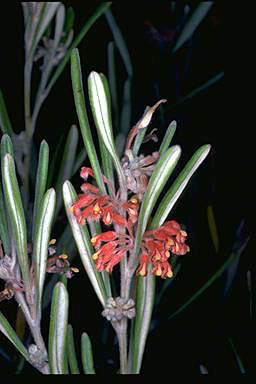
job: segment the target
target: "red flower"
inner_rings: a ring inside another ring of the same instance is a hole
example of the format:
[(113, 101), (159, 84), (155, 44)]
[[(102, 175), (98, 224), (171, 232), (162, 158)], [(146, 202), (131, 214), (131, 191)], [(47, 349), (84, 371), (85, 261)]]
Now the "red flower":
[(185, 243), (187, 233), (181, 229), (180, 225), (175, 221), (168, 221), (159, 228), (155, 230), (150, 230), (145, 232), (142, 241), (142, 253), (140, 265), (137, 270), (137, 274), (143, 276), (147, 275), (148, 269), (148, 264), (152, 263), (151, 273), (157, 276), (164, 278), (168, 277), (171, 278), (173, 274), (171, 267), (168, 261), (170, 255), (170, 251), (174, 254), (179, 255), (183, 255), (189, 251), (189, 247)]
[[(133, 239), (129, 235), (112, 231), (107, 231), (109, 232), (102, 233), (92, 238), (91, 241), (93, 245), (98, 251), (91, 256), (95, 261), (97, 270), (101, 272), (101, 271), (105, 270), (110, 273), (112, 272), (114, 266), (119, 263), (127, 251), (132, 247), (133, 243)], [(100, 247), (102, 241), (107, 243)]]
[(133, 195), (128, 202), (125, 202), (121, 204), (121, 207), (125, 209), (127, 211), (128, 215), (128, 221), (129, 225), (132, 225), (136, 223), (138, 219), (139, 201), (136, 195)]
[(150, 257), (149, 257), (148, 253), (142, 253), (141, 258), (140, 265), (137, 270), (137, 274), (141, 275), (142, 276), (146, 276), (148, 272), (148, 265), (150, 261)]
[(97, 235), (92, 238), (91, 237), (91, 242), (95, 248), (98, 248), (101, 244), (101, 242), (106, 241), (104, 242), (111, 241), (115, 240), (118, 236), (118, 234), (116, 232), (112, 231), (108, 231)]
[[(86, 220), (89, 222), (96, 220), (102, 219), (106, 225), (111, 225), (113, 222), (121, 226), (126, 227), (129, 225), (133, 225), (137, 220), (138, 214), (139, 203), (135, 196), (132, 197), (129, 202), (122, 202), (116, 197), (118, 196), (111, 197), (107, 195), (102, 195), (97, 187), (88, 183), (83, 183), (80, 189), (85, 193), (80, 195), (78, 201), (72, 205), (71, 210), (76, 217), (79, 224), (85, 224)], [(87, 179), (89, 175), (94, 177), (94, 171), (90, 168), (83, 167), (80, 174), (85, 179)], [(128, 213), (128, 223), (125, 217), (120, 214), (120, 208), (125, 209)], [(112, 186), (111, 182), (103, 175), (103, 181)]]

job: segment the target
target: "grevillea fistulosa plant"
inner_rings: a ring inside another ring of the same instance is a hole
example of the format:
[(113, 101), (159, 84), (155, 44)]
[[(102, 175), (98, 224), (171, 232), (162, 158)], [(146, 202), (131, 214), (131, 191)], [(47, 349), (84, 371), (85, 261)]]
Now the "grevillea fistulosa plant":
[[(118, 339), (120, 355), (120, 373), (139, 373), (154, 304), (155, 278), (171, 279), (173, 275), (172, 260), (190, 251), (186, 242), (187, 232), (172, 218), (168, 219), (172, 208), (195, 171), (209, 153), (210, 145), (204, 145), (198, 149), (177, 177), (161, 201), (157, 201), (181, 155), (181, 147), (170, 144), (176, 128), (176, 121), (171, 123), (158, 150), (147, 156), (140, 152), (141, 144), (151, 139), (157, 141), (156, 134), (152, 131), (146, 135), (147, 129), (155, 111), (160, 104), (165, 103), (165, 99), (159, 100), (154, 106), (146, 108), (142, 117), (128, 132), (123, 155), (118, 155), (113, 134), (111, 119), (110, 95), (106, 76), (93, 71), (88, 78), (89, 99), (99, 139), (101, 162), (94, 146), (89, 126), (84, 98), (79, 53), (76, 48), (71, 55), (71, 73), (75, 104), (79, 120), (81, 131), (90, 162), (92, 167), (82, 167), (80, 175), (84, 182), (81, 186), (82, 193), (77, 195), (70, 181), (66, 181), (63, 186), (63, 195), (67, 214), (78, 249), (87, 274), (103, 307), (102, 315), (112, 324)], [(119, 267), (120, 273), (120, 294), (113, 298), (110, 281), (113, 269)], [(132, 321), (129, 328), (128, 321)]]
[[(102, 306), (102, 316), (112, 325), (117, 337), (120, 355), (120, 374), (138, 374), (141, 370), (142, 361), (155, 303), (155, 278), (172, 280), (177, 272), (176, 260), (189, 252), (189, 232), (171, 216), (172, 209), (194, 173), (210, 151), (210, 145), (203, 145), (197, 150), (171, 185), (169, 180), (181, 155), (181, 147), (171, 143), (176, 129), (176, 121), (171, 122), (160, 145), (154, 143), (155, 149), (152, 153), (143, 153), (141, 145), (149, 141), (158, 142), (155, 129), (147, 132), (154, 114), (158, 107), (168, 101), (162, 98), (151, 107), (147, 106), (140, 120), (128, 131), (122, 152), (113, 133), (111, 111), (111, 97), (107, 78), (101, 73), (91, 72), (88, 79), (89, 100), (98, 136), (99, 148), (98, 154), (88, 120), (82, 80), (79, 52), (76, 47), (92, 24), (112, 3), (106, 2), (101, 4), (77, 37), (73, 39), (73, 13), (60, 2), (22, 3), (24, 14), (25, 34), (24, 102), (25, 130), (17, 134), (13, 132), (3, 98), (0, 92), (0, 123), (3, 134), (1, 140), (0, 225), (0, 279), (5, 283), (0, 295), (0, 301), (15, 298), (30, 333), (28, 340), (22, 339), (16, 326), (15, 330), (0, 310), (0, 330), (10, 340), (26, 361), (43, 374), (56, 374), (81, 373), (75, 351), (72, 325), (68, 323), (69, 301), (67, 280), (79, 271), (70, 262), (65, 251), (68, 242), (76, 246), (88, 277)], [(61, 165), (55, 183), (52, 176), (56, 169), (49, 162), (49, 148), (46, 140), (42, 141), (38, 155), (36, 180), (31, 180), (30, 166), (34, 148), (33, 138), (40, 110), (52, 87), (71, 57), (71, 77), (75, 104), (85, 148), (76, 156), (78, 129), (73, 125), (68, 135)], [(93, 343), (85, 332), (81, 335), (81, 359), (84, 373), (95, 373), (92, 351)], [(42, 60), (40, 84), (31, 111), (31, 80), (33, 64), (38, 60)], [(66, 210), (66, 225), (57, 241), (51, 237), (63, 202)], [(42, 326), (42, 312), (51, 300), (51, 311), (48, 343), (43, 337)], [(83, 180), (81, 193), (77, 194), (70, 180), (73, 175), (82, 166), (80, 175)], [(113, 271), (120, 275), (119, 286), (114, 280)], [(52, 294), (44, 295), (49, 286), (54, 287)], [(55, 278), (49, 282), (47, 274), (53, 274)], [(90, 164), (83, 164), (87, 153)], [(54, 35), (50, 37), (54, 25)], [(107, 12), (108, 20), (112, 20)]]

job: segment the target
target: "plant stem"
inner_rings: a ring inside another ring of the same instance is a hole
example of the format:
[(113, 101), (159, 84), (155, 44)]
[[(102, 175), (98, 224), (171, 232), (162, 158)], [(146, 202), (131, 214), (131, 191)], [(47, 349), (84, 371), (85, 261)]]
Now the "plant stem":
[[(31, 112), (30, 108), (31, 86), (32, 60), (33, 60), (30, 55), (25, 62), (24, 71), (24, 106), (25, 124), (25, 128), (27, 136), (27, 153), (24, 160), (24, 170), (23, 181), (24, 187), (26, 194), (26, 202), (28, 205), (29, 197), (29, 173), (31, 154), (31, 143), (33, 134), (31, 124)], [(27, 207), (24, 208), (27, 209)]]
[(127, 320), (128, 319), (124, 318), (118, 322), (118, 325), (116, 322), (112, 322), (112, 325), (116, 332), (118, 340), (119, 347), (120, 361), (120, 374), (128, 374), (127, 350)]
[[(15, 298), (21, 308), (23, 313), (30, 328), (31, 333), (33, 337), (34, 341), (37, 346), (42, 352), (42, 353), (45, 358), (46, 361), (48, 356), (44, 341), (42, 337), (40, 329), (40, 325), (34, 320), (32, 318), (23, 293), (21, 292), (16, 291), (15, 294)], [(42, 373), (48, 374), (49, 372), (49, 367), (47, 363), (42, 369)]]
[(34, 106), (31, 121), (31, 127), (33, 134), (34, 132), (38, 115), (41, 107), (48, 93), (46, 91), (46, 86), (53, 67), (52, 61), (54, 57), (54, 50), (51, 55), (48, 59), (48, 61), (46, 67), (42, 70), (42, 74), (40, 82), (38, 89)]

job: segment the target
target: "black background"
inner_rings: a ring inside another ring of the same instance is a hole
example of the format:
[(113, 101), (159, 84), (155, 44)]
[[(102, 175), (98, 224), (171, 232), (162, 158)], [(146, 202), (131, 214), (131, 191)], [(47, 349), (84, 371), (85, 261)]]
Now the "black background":
[[(188, 42), (173, 55), (171, 50), (175, 42), (173, 35), (175, 24), (168, 1), (146, 2), (139, 6), (134, 2), (113, 2), (111, 9), (126, 41), (131, 58), (134, 71), (132, 83), (132, 124), (136, 123), (147, 105), (152, 105), (159, 99), (153, 87), (156, 81), (159, 87), (159, 96), (168, 100), (164, 107), (164, 123), (156, 119), (159, 137), (163, 137), (166, 128), (173, 119), (177, 120), (177, 129), (173, 142), (182, 147), (182, 156), (176, 174), (199, 146), (208, 143), (212, 145), (211, 152), (192, 180), (173, 213), (176, 220), (185, 225), (188, 231), (191, 251), (182, 261), (181, 271), (161, 302), (157, 315), (162, 324), (148, 339), (142, 373), (160, 372), (165, 375), (185, 370), (191, 373), (199, 373), (199, 364), (205, 364), (210, 372), (239, 372), (233, 353), (227, 341), (227, 337), (232, 337), (244, 359), (245, 367), (252, 370), (252, 359), (249, 354), (249, 343), (252, 326), (249, 320), (248, 309), (249, 302), (246, 284), (246, 273), (248, 269), (254, 270), (252, 259), (255, 240), (252, 236), (240, 261), (237, 274), (228, 297), (223, 299), (223, 277), (219, 279), (191, 306), (171, 321), (165, 320), (211, 277), (230, 255), (237, 227), (241, 220), (245, 219), (245, 234), (253, 234), (253, 214), (252, 185), (249, 167), (251, 153), (248, 148), (248, 129), (244, 124), (240, 109), (243, 97), (238, 91), (241, 78), (239, 73), (232, 74), (233, 62), (226, 64), (228, 45), (226, 40), (223, 2), (216, 2), (193, 36), (191, 58), (186, 77), (183, 77), (188, 48)], [(23, 17), (21, 4), (13, 2), (5, 4), (5, 15), (10, 25), (1, 25), (1, 63), (0, 82), (15, 133), (24, 129), (23, 106), (23, 66), (24, 62), (23, 41)], [(98, 372), (116, 372), (118, 358), (117, 349), (111, 331), (106, 349), (102, 346), (102, 328), (107, 325), (100, 315), (101, 307), (82, 272), (68, 283), (70, 298), (70, 321), (74, 328), (78, 349), (81, 332), (86, 331), (92, 340)], [(52, 90), (40, 113), (34, 142), (39, 146), (42, 139), (46, 139), (53, 153), (62, 135), (66, 133), (73, 123), (78, 124), (73, 98), (69, 63)], [(105, 17), (101, 16), (78, 46), (79, 50), (85, 87), (88, 74), (93, 70), (107, 74), (107, 45), (113, 38)], [(225, 61), (225, 81), (229, 85), (224, 87), (224, 77), (216, 83), (178, 108), (173, 108), (179, 95), (184, 96), (224, 69)], [(72, 5), (76, 14), (75, 35), (79, 32), (83, 24), (96, 7), (94, 2), (63, 2), (67, 6)], [(220, 237), (220, 253), (215, 254), (207, 223), (207, 205), (213, 205)], [(116, 59), (119, 95), (121, 100), (126, 73), (117, 49)], [(33, 74), (34, 93), (38, 78), (38, 64)], [(145, 153), (156, 150), (155, 145), (144, 147)], [(15, 303), (0, 303), (4, 310), (10, 305), (14, 307)], [(177, 70), (182, 80), (177, 84)], [(49, 313), (45, 313), (45, 320), (47, 324)], [(26, 366), (26, 371), (32, 373), (30, 367)], [(73, 265), (80, 265), (78, 259)], [(12, 345), (6, 347), (11, 351)]]

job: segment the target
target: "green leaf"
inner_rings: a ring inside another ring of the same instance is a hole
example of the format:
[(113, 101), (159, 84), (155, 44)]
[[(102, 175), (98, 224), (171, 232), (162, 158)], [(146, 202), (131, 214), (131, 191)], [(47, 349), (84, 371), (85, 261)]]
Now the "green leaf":
[(103, 306), (105, 305), (107, 299), (106, 290), (100, 274), (96, 269), (94, 261), (92, 259), (93, 249), (91, 244), (88, 230), (86, 225), (82, 225), (78, 224), (76, 219), (70, 209), (73, 203), (77, 201), (77, 196), (75, 191), (72, 185), (69, 181), (65, 181), (63, 188), (63, 197), (67, 216), (72, 230), (73, 236), (80, 254), (85, 270), (88, 276), (99, 299)]
[(21, 197), (17, 180), (16, 175), (14, 162), (12, 157), (10, 154), (6, 154), (2, 160), (2, 171), (3, 185), (5, 197), (7, 205), (8, 213), (10, 218), (15, 239), (16, 246), (18, 259), (22, 274), (22, 278), (25, 284), (25, 286), (30, 292), (30, 286), (29, 267), (27, 249), (27, 235), (25, 217), (21, 199)]
[(133, 76), (133, 72), (132, 61), (131, 61), (128, 49), (120, 29), (117, 24), (113, 15), (110, 9), (106, 9), (105, 16), (108, 22), (109, 26), (111, 30), (117, 47), (123, 60), (128, 76), (131, 77)]
[(243, 363), (232, 340), (232, 338), (228, 338), (228, 341), (231, 347), (234, 354), (239, 368), (241, 373), (244, 374), (246, 373), (246, 371)]
[(112, 157), (119, 179), (120, 183), (125, 183), (125, 178), (121, 165), (115, 146), (112, 128), (111, 118), (109, 106), (109, 99), (104, 84), (100, 75), (97, 72), (93, 71), (90, 74), (88, 79), (89, 97), (95, 123), (99, 135), (103, 141), (108, 151)]
[(168, 149), (162, 157), (158, 161), (155, 169), (149, 180), (148, 186), (142, 203), (138, 220), (138, 225), (137, 234), (135, 242), (135, 252), (136, 258), (130, 259), (130, 264), (129, 266), (132, 271), (137, 266), (141, 240), (146, 228), (152, 211), (158, 198), (168, 179), (175, 167), (179, 159), (181, 152), (180, 146), (175, 145)]
[(72, 50), (77, 47), (86, 34), (94, 24), (96, 21), (105, 11), (111, 4), (111, 2), (102, 2), (98, 7), (94, 13), (92, 15), (86, 22), (81, 30), (72, 43), (66, 54), (63, 59), (58, 66), (49, 83), (46, 90), (47, 94), (48, 94), (54, 84), (64, 69), (69, 60), (72, 53)]
[(47, 2), (46, 1), (45, 6), (40, 15), (40, 19), (35, 33), (33, 37), (33, 40), (31, 48), (30, 53), (33, 54), (46, 29), (50, 23), (53, 19), (57, 10), (61, 3), (59, 2)]
[[(108, 186), (107, 186), (109, 194), (112, 195), (115, 187), (114, 180), (114, 176), (113, 163), (112, 158), (107, 149), (104, 142), (101, 137), (102, 136), (99, 136), (99, 140), (101, 155), (102, 163), (104, 174), (111, 182), (113, 187), (112, 191), (108, 184)], [(101, 73), (100, 75), (106, 92), (108, 109), (109, 116), (111, 116), (111, 105), (110, 92), (107, 80), (104, 74)], [(113, 133), (111, 118), (110, 119), (111, 129)]]
[(8, 230), (8, 225), (7, 221), (6, 212), (4, 204), (4, 198), (2, 190), (2, 184), (0, 181), (0, 239), (2, 242), (4, 250), (4, 253), (9, 255), (10, 254), (10, 250), (11, 248), (9, 235)]
[(151, 275), (147, 275), (146, 277), (137, 276), (136, 303), (136, 316), (134, 320), (134, 325), (132, 339), (132, 352), (131, 357), (132, 361), (131, 366), (131, 374), (139, 374), (141, 367), (143, 355), (145, 348), (146, 341), (150, 326), (155, 296), (155, 276)]
[(175, 47), (174, 47), (172, 52), (174, 52), (178, 50), (187, 40), (191, 38), (191, 37), (210, 9), (214, 3), (213, 1), (202, 1), (204, 2), (200, 2), (187, 21), (184, 26), (176, 43)]
[(68, 312), (69, 302), (68, 293), (63, 283), (59, 282), (55, 286), (53, 292), (51, 308), (50, 320), (49, 343), (49, 354), (48, 352), (49, 360), (50, 372), (53, 374), (63, 374), (67, 373), (66, 370), (65, 354), (66, 348), (66, 342), (68, 319)]
[(66, 14), (65, 21), (63, 31), (65, 32), (65, 36), (66, 34), (67, 36), (73, 27), (75, 18), (75, 14), (74, 10), (71, 6), (67, 9)]
[(71, 178), (72, 176), (75, 159), (77, 149), (78, 141), (78, 130), (76, 126), (72, 125), (69, 131), (68, 135), (64, 149), (62, 160), (60, 164), (57, 180), (55, 186), (56, 194), (57, 198), (56, 213), (56, 217), (63, 203), (62, 194), (62, 188), (64, 181)]
[(65, 19), (65, 9), (64, 5), (60, 4), (59, 8), (58, 8), (56, 13), (55, 28), (55, 32), (53, 44), (55, 49), (57, 48), (60, 42), (63, 32), (64, 23)]
[(53, 188), (50, 188), (45, 194), (43, 198), (41, 206), (38, 213), (38, 221), (36, 226), (35, 237), (33, 248), (33, 258), (35, 271), (36, 301), (36, 315), (39, 323), (41, 319), (42, 303), (42, 297), (45, 278), (47, 262), (49, 242), (50, 238), (56, 202), (56, 196), (55, 192)]
[(25, 347), (17, 335), (14, 330), (11, 326), (8, 321), (2, 313), (0, 310), (0, 330), (12, 343), (15, 347), (24, 357), (28, 362), (29, 360), (29, 356), (27, 351)]
[(7, 153), (10, 154), (14, 159), (14, 151), (12, 142), (10, 136), (8, 134), (4, 134), (2, 137), (1, 142), (1, 160), (2, 162), (4, 157)]
[(71, 374), (80, 374), (75, 350), (75, 346), (73, 333), (73, 329), (71, 324), (68, 324), (67, 333), (67, 353), (68, 361), (71, 372)]
[(0, 127), (3, 133), (7, 133), (7, 134), (11, 135), (13, 132), (10, 120), (8, 114), (3, 96), (1, 89), (0, 90)]
[(131, 122), (131, 79), (127, 78), (124, 84), (123, 92), (122, 105), (120, 120), (120, 131), (125, 134), (127, 134), (130, 128)]
[(202, 146), (198, 149), (187, 163), (183, 169), (179, 174), (168, 191), (167, 192), (161, 202), (153, 219), (151, 224), (152, 228), (156, 228), (159, 226), (161, 226), (166, 219), (174, 205), (185, 188), (191, 177), (199, 166), (209, 153), (211, 146), (207, 144)]
[(81, 352), (83, 368), (85, 374), (95, 374), (93, 357), (92, 350), (92, 348), (89, 336), (88, 337), (87, 333), (83, 332), (81, 338)]
[(94, 171), (95, 176), (98, 186), (103, 194), (106, 192), (97, 155), (90, 130), (89, 123), (87, 115), (85, 102), (83, 90), (82, 77), (80, 62), (79, 53), (77, 49), (73, 49), (71, 56), (71, 72), (72, 84), (76, 109), (79, 120), (80, 127), (84, 142), (91, 165)]
[(35, 198), (33, 210), (33, 224), (32, 237), (34, 241), (35, 235), (35, 231), (36, 223), (38, 220), (38, 214), (43, 197), (46, 188), (48, 172), (49, 156), (49, 147), (46, 141), (44, 140), (40, 144), (39, 158), (36, 177)]
[(223, 293), (224, 297), (226, 296), (229, 291), (236, 276), (238, 271), (238, 267), (240, 262), (241, 250), (241, 245), (243, 244), (244, 240), (244, 231), (245, 221), (243, 218), (240, 222), (238, 227), (236, 231), (235, 240), (232, 248), (234, 253), (236, 253), (236, 256), (230, 264), (225, 273), (225, 280), (223, 288)]
[(196, 88), (188, 94), (183, 97), (180, 98), (178, 102), (171, 107), (171, 109), (175, 109), (177, 107), (181, 107), (183, 103), (184, 103), (190, 100), (201, 92), (205, 90), (214, 84), (221, 79), (224, 75), (224, 71), (222, 71), (198, 87)]
[(162, 156), (169, 147), (170, 144), (175, 133), (177, 124), (176, 121), (172, 121), (168, 127), (168, 128), (162, 142), (160, 147), (159, 149), (160, 157)]

